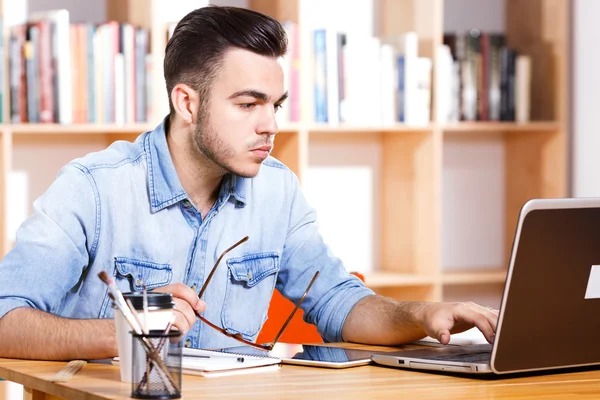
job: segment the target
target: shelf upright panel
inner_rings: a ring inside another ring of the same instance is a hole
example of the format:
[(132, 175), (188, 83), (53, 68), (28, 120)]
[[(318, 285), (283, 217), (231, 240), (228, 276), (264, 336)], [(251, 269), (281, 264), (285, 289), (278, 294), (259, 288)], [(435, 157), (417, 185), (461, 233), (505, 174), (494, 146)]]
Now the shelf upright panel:
[(517, 0), (506, 0), (506, 35), (507, 45), (513, 48), (520, 54), (530, 55), (532, 61), (531, 102), (531, 121), (556, 121), (556, 128), (539, 132), (505, 136), (506, 150), (506, 226), (507, 260), (510, 249), (520, 208), (529, 199), (539, 197), (568, 197), (568, 162), (569, 92), (568, 88), (569, 66), (570, 15), (572, 6), (571, 2), (562, 0), (532, 0), (524, 2)]
[[(432, 125), (425, 130), (406, 128), (409, 132), (403, 133), (386, 132), (382, 136), (382, 168), (381, 243), (381, 270), (431, 277), (431, 285), (413, 288), (414, 300), (441, 300), (441, 243), (442, 133), (438, 126)], [(377, 35), (384, 41), (390, 43), (400, 43), (402, 34), (413, 31), (418, 35), (418, 56), (431, 58), (434, 70), (436, 49), (443, 41), (443, 0), (380, 0), (378, 14), (380, 30)], [(435, 116), (434, 100), (435, 90), (432, 79), (431, 117)], [(397, 290), (393, 294), (396, 299), (400, 294)]]
[(12, 151), (12, 135), (10, 130), (2, 128), (0, 131), (0, 259), (7, 253), (10, 247), (7, 235), (7, 216), (9, 211), (7, 208), (7, 187), (8, 175), (11, 169)]

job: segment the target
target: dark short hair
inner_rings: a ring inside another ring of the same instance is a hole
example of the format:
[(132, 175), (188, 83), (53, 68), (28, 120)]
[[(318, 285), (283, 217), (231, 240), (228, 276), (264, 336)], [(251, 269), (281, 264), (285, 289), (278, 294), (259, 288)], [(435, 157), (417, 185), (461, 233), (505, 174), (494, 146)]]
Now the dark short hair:
[(195, 10), (186, 15), (177, 25), (166, 47), (164, 62), (164, 74), (168, 94), (171, 117), (175, 114), (170, 97), (172, 89), (179, 83), (185, 83), (199, 92), (202, 102), (206, 102), (209, 97), (211, 85), (221, 65), (225, 52), (232, 48), (244, 49), (263, 56), (278, 57), (283, 56), (287, 50), (287, 37), (284, 29), (278, 21), (264, 14), (248, 9), (224, 6), (207, 6)]

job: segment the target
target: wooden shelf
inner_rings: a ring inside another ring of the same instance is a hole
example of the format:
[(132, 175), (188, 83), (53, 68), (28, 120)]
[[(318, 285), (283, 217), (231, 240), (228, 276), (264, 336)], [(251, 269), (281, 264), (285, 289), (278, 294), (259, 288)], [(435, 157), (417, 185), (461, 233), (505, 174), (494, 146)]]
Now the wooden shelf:
[(387, 126), (356, 126), (344, 124), (337, 125), (319, 124), (315, 124), (307, 126), (308, 132), (312, 134), (341, 133), (367, 133), (371, 132), (375, 133), (382, 132), (398, 133), (409, 132), (429, 132), (434, 129), (434, 125), (420, 126), (411, 126), (399, 123)]
[[(509, 122), (461, 122), (453, 125), (439, 126), (433, 124), (426, 126), (410, 126), (402, 124), (396, 124), (388, 126), (355, 126), (342, 124), (338, 125), (316, 124), (305, 125), (300, 123), (286, 123), (280, 127), (280, 133), (296, 132), (301, 130), (305, 130), (312, 134), (341, 133), (374, 133), (381, 132), (392, 133), (415, 132), (429, 132), (435, 129), (441, 129), (447, 133), (492, 132), (516, 132), (539, 131), (551, 131), (559, 129), (559, 123), (550, 121), (548, 122), (534, 122), (522, 124)], [(25, 123), (21, 124), (0, 124), (0, 129), (9, 130), (15, 134), (52, 134), (56, 133), (65, 134), (77, 134), (88, 133), (93, 134), (116, 133), (141, 133), (153, 129), (154, 125), (146, 123), (118, 125), (114, 124), (74, 124), (70, 125), (52, 124), (34, 124)]]
[(521, 132), (544, 131), (554, 131), (560, 129), (560, 123), (553, 121), (538, 121), (534, 122), (523, 123), (509, 122), (459, 122), (459, 123), (442, 126), (442, 130), (446, 133), (458, 133), (481, 132)]
[[(155, 128), (155, 125), (147, 123), (118, 125), (120, 124), (74, 124), (70, 125), (52, 124), (34, 124), (25, 123), (21, 124), (0, 124), (0, 129), (5, 131), (9, 130), (15, 134), (100, 134), (131, 134), (142, 133)], [(296, 124), (286, 124), (280, 128), (280, 133), (296, 132), (300, 130), (300, 125)]]
[(128, 134), (139, 134), (155, 128), (150, 124), (128, 124), (124, 125), (106, 124), (74, 124), (70, 125), (52, 124), (1, 124), (0, 129), (9, 130), (14, 134), (50, 134)]
[(480, 269), (461, 270), (449, 272), (444, 272), (442, 276), (442, 281), (444, 285), (463, 285), (482, 284), (505, 283), (507, 270), (503, 268), (486, 269), (482, 268)]
[(310, 133), (357, 133), (380, 132), (400, 133), (405, 132), (428, 132), (439, 129), (446, 133), (496, 132), (535, 132), (554, 131), (560, 129), (560, 124), (555, 121), (536, 121), (527, 123), (505, 122), (459, 122), (454, 124), (442, 125), (432, 123), (426, 126), (412, 126), (399, 123), (387, 126), (355, 126), (344, 124), (335, 125), (321, 124), (308, 125), (304, 128), (302, 124), (291, 125), (296, 129), (305, 129)]
[(432, 275), (414, 274), (406, 273), (378, 272), (369, 274), (365, 274), (365, 285), (372, 288), (387, 287), (415, 286), (432, 285), (436, 283), (436, 278)]

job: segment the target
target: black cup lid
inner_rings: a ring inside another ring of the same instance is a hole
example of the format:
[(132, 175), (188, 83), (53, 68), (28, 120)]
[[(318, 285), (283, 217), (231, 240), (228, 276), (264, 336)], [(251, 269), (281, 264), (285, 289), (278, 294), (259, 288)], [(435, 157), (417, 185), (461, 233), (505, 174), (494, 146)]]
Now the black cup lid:
[[(148, 302), (148, 307), (152, 309), (170, 309), (174, 307), (173, 296), (169, 293), (151, 292), (147, 292)], [(123, 295), (126, 300), (128, 299), (132, 302), (133, 306), (137, 310), (143, 310), (143, 292), (131, 292), (129, 293), (123, 293)]]

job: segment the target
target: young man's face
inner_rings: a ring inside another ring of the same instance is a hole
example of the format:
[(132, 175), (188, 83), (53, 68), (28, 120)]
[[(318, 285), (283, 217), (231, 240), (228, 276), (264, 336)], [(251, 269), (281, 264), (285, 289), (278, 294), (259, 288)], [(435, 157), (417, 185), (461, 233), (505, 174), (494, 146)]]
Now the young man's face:
[(225, 53), (222, 66), (213, 82), (209, 101), (205, 108), (204, 112), (200, 111), (194, 139), (199, 150), (216, 164), (229, 172), (246, 177), (253, 177), (259, 172), (260, 166), (272, 150), (274, 135), (279, 131), (275, 118), (275, 113), (285, 98), (283, 71), (277, 59), (263, 56), (242, 49), (231, 49)]

